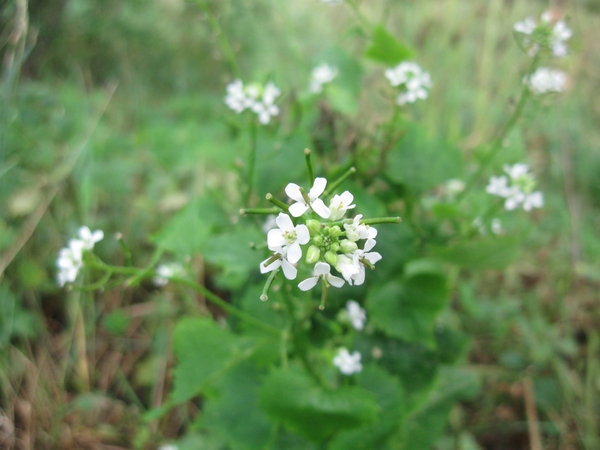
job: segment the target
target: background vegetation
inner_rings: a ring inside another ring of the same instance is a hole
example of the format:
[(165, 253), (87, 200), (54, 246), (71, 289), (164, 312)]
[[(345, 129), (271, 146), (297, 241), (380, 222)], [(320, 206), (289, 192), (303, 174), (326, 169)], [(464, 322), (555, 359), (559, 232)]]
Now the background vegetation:
[[(191, 289), (171, 284), (160, 290), (148, 282), (96, 290), (67, 290), (56, 287), (56, 253), (83, 223), (108, 234), (95, 251), (103, 260), (126, 265), (128, 255), (110, 235), (120, 232), (138, 267), (148, 264), (157, 245), (167, 249), (172, 260), (183, 260), (194, 279), (226, 300), (261, 315), (255, 287), (265, 281), (255, 272), (262, 257), (246, 245), (261, 238), (259, 222), (239, 217), (248, 135), (245, 122), (224, 106), (225, 85), (238, 76), (247, 81), (273, 79), (284, 92), (281, 122), (259, 130), (255, 206), (266, 192), (280, 192), (287, 182), (304, 178), (302, 148), (314, 149), (318, 171), (335, 173), (354, 163), (359, 171), (352, 192), (375, 213), (390, 211), (414, 217), (426, 229), (420, 241), (406, 224), (381, 232), (385, 265), (375, 282), (391, 280), (410, 259), (427, 252), (419, 243), (427, 240), (457, 251), (443, 230), (442, 219), (429, 210), (447, 179), (468, 177), (513, 109), (528, 59), (514, 42), (512, 25), (549, 8), (566, 14), (575, 36), (569, 42), (573, 54), (560, 63), (571, 79), (566, 93), (532, 104), (509, 136), (495, 167), (527, 158), (547, 199), (543, 210), (501, 216), (507, 235), (519, 237), (512, 264), (482, 255), (445, 263), (450, 295), (434, 322), (437, 346), (406, 345), (399, 340), (377, 341), (385, 353), (403, 352), (404, 365), (388, 369), (399, 376), (406, 392), (424, 393), (403, 399), (415, 405), (408, 420), (416, 430), (387, 441), (390, 449), (599, 449), (600, 332), (598, 310), (600, 279), (600, 110), (594, 94), (599, 88), (599, 3), (593, 0), (571, 2), (438, 0), (362, 2), (359, 17), (346, 5), (327, 5), (318, 1), (232, 0), (55, 0), (50, 2), (6, 0), (1, 10), (3, 67), (0, 132), (0, 446), (26, 448), (155, 448), (166, 442), (177, 442), (180, 448), (252, 448), (252, 434), (218, 418), (229, 403), (243, 402), (244, 378), (234, 370), (210, 391), (173, 405), (174, 330), (181, 317), (211, 317), (221, 325), (228, 315)], [(414, 59), (431, 74), (434, 84), (429, 99), (411, 108), (402, 127), (407, 158), (392, 158), (387, 171), (377, 167), (382, 126), (393, 111), (383, 65), (361, 57), (369, 41), (360, 20), (380, 23), (416, 52)], [(306, 89), (311, 68), (324, 61), (337, 64), (341, 77), (324, 98), (308, 98)], [(484, 201), (476, 198), (461, 218), (475, 217)], [(271, 448), (309, 448), (306, 443), (279, 442)], [(410, 214), (411, 192), (419, 194), (418, 213)], [(232, 399), (214, 394), (241, 385)], [(361, 342), (367, 353), (376, 334)]]

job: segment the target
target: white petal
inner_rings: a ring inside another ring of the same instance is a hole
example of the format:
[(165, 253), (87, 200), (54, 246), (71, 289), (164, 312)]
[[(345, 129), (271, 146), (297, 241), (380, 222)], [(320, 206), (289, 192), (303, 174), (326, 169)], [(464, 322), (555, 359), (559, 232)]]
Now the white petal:
[(372, 264), (374, 264), (383, 258), (382, 257), (378, 252), (376, 252), (365, 253), (364, 258), (367, 260)]
[(292, 221), (290, 217), (286, 214), (280, 212), (276, 219), (276, 223), (282, 231), (290, 231), (294, 230), (294, 226)]
[(286, 194), (292, 199), (298, 202), (299, 202), (303, 203), (304, 201), (303, 197), (300, 191), (300, 187), (296, 184), (294, 183), (290, 183), (286, 186), (285, 190)]
[(91, 240), (92, 236), (91, 230), (86, 226), (81, 226), (78, 231), (80, 238), (85, 241), (87, 241)]
[(299, 244), (296, 242), (287, 247), (287, 259), (290, 263), (294, 264), (298, 262), (302, 256), (302, 251)]
[(286, 259), (282, 259), (282, 267), (285, 277), (290, 280), (294, 280), (296, 278), (297, 274), (297, 269), (290, 263)]
[(315, 199), (311, 204), (312, 209), (321, 217), (326, 219), (330, 217), (331, 213), (329, 209), (321, 199)]
[(104, 238), (104, 234), (102, 230), (98, 230), (94, 231), (91, 238), (94, 243), (98, 242)]
[(270, 257), (260, 263), (260, 270), (263, 274), (274, 270), (281, 266), (281, 259), (278, 259), (273, 262), (267, 266), (263, 265), (272, 257)]
[(325, 275), (330, 273), (330, 265), (327, 263), (321, 262), (317, 262), (315, 265), (314, 270), (313, 272), (315, 276)]
[(311, 289), (316, 286), (318, 279), (318, 277), (314, 276), (309, 278), (308, 278), (301, 282), (298, 286), (302, 291), (306, 291)]
[(342, 278), (336, 276), (330, 275), (327, 277), (327, 281), (333, 286), (339, 288), (343, 286), (345, 282)]
[(308, 194), (310, 199), (313, 200), (317, 198), (323, 193), (325, 189), (327, 184), (327, 180), (326, 179), (322, 177), (317, 177), (319, 178), (316, 178), (313, 185)]
[(268, 246), (270, 250), (275, 250), (276, 247), (286, 246), (287, 242), (283, 236), (282, 230), (278, 229), (273, 229), (268, 232), (267, 237)]
[(306, 225), (301, 224), (296, 227), (296, 234), (297, 238), (296, 240), (299, 244), (303, 245), (309, 242), (310, 238), (310, 234), (308, 229)]
[(368, 239), (365, 244), (364, 247), (364, 251), (367, 252), (369, 251), (375, 246), (376, 242), (374, 239)]
[(308, 209), (308, 205), (302, 202), (296, 202), (289, 207), (289, 211), (291, 215), (295, 217), (299, 217), (303, 215)]

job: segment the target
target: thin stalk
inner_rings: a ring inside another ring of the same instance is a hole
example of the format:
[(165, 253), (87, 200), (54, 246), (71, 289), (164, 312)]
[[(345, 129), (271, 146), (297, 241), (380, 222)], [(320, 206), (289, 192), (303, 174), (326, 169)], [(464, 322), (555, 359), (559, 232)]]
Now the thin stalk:
[(314, 173), (311, 160), (311, 151), (307, 148), (304, 150), (306, 162), (308, 174), (309, 181), (309, 185), (313, 186), (312, 185), (314, 182)]
[(240, 215), (246, 215), (250, 214), (263, 215), (276, 214), (281, 211), (281, 209), (276, 207), (272, 207), (274, 208), (246, 208), (240, 209)]
[(323, 196), (326, 197), (330, 196), (337, 187), (341, 185), (344, 181), (356, 172), (356, 168), (354, 167), (350, 167), (345, 173), (336, 180), (330, 184), (328, 188), (325, 192)]
[(256, 164), (257, 140), (257, 129), (256, 124), (253, 117), (250, 122), (250, 145), (248, 159), (248, 164), (246, 176), (246, 183), (247, 183), (245, 196), (244, 197), (244, 204), (249, 204), (252, 194), (254, 188), (254, 184)]
[(368, 19), (361, 13), (358, 7), (357, 2), (353, 0), (350, 0), (346, 2), (353, 12), (358, 20), (365, 29), (370, 38), (372, 34), (373, 27), (370, 23)]
[(289, 205), (287, 205), (272, 195), (273, 194), (268, 193), (265, 198), (271, 203), (275, 205), (277, 207), (286, 212), (288, 212), (289, 208)]

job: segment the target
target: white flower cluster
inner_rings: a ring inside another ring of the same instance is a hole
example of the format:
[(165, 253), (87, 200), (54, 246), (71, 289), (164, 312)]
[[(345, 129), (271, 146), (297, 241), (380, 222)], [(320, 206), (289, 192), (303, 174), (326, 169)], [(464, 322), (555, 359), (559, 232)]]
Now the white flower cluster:
[(350, 354), (348, 350), (342, 347), (339, 350), (337, 354), (333, 360), (333, 364), (338, 367), (341, 373), (348, 376), (358, 372), (362, 371), (361, 354), (357, 351)]
[(529, 78), (528, 85), (531, 91), (536, 95), (540, 95), (554, 92), (558, 93), (564, 91), (567, 83), (567, 75), (563, 71), (540, 66)]
[(545, 47), (549, 49), (554, 56), (561, 57), (568, 55), (568, 49), (565, 42), (572, 36), (572, 30), (568, 28), (564, 20), (555, 20), (550, 12), (547, 11), (542, 14), (539, 23), (534, 18), (529, 17), (522, 21), (515, 23), (514, 30), (524, 35), (522, 42), (531, 57), (537, 55), (541, 48)]
[[(342, 227), (334, 223), (341, 220), (349, 209), (354, 208), (353, 195), (348, 191), (332, 197), (328, 207), (320, 197), (325, 190), (328, 181), (324, 178), (316, 178), (308, 193), (295, 183), (289, 183), (284, 191), (294, 202), (288, 209), (289, 214), (281, 212), (275, 219), (277, 227), (267, 232), (267, 244), (273, 254), (259, 265), (261, 273), (267, 273), (281, 268), (286, 278), (293, 280), (297, 277), (297, 265), (303, 255), (302, 246), (309, 244), (306, 254), (306, 264), (313, 265), (312, 276), (299, 283), (299, 288), (306, 291), (313, 288), (320, 280), (327, 289), (330, 285), (341, 287), (346, 281), (351, 285), (362, 285), (365, 279), (365, 267), (371, 267), (382, 258), (379, 253), (371, 251), (376, 243), (377, 229), (361, 222), (362, 215), (342, 221)], [(342, 275), (343, 279), (330, 273), (332, 266)], [(304, 222), (295, 226), (292, 218), (299, 218)], [(315, 219), (316, 215), (328, 220), (327, 224)], [(358, 244), (361, 240), (365, 241), (361, 249)], [(305, 213), (311, 213), (310, 217), (306, 217)]]
[(407, 103), (413, 103), (418, 99), (426, 99), (428, 96), (428, 91), (432, 85), (430, 74), (423, 71), (419, 65), (413, 62), (401, 62), (398, 66), (386, 70), (385, 75), (393, 87), (399, 87), (401, 91), (396, 100), (398, 105), (403, 105)]
[(160, 287), (165, 286), (172, 277), (182, 276), (185, 272), (183, 267), (180, 263), (176, 262), (162, 264), (157, 267), (156, 273), (152, 280), (155, 285)]
[(56, 263), (59, 270), (57, 276), (57, 283), (62, 287), (68, 282), (74, 282), (81, 267), (83, 267), (83, 253), (86, 251), (91, 251), (96, 243), (103, 239), (104, 235), (103, 231), (97, 230), (93, 232), (86, 226), (81, 226), (78, 231), (79, 239), (71, 239), (66, 247), (60, 250), (58, 256)]
[(491, 177), (486, 190), (489, 194), (495, 195), (506, 199), (504, 207), (508, 210), (515, 210), (520, 204), (526, 212), (534, 208), (541, 208), (544, 202), (543, 197), (543, 193), (539, 191), (533, 191), (535, 187), (535, 181), (533, 177), (529, 172), (529, 167), (525, 164), (516, 164), (512, 166), (505, 165), (504, 170), (508, 176)]
[(321, 64), (313, 69), (311, 74), (311, 78), (310, 82), (309, 89), (312, 93), (321, 93), (323, 90), (323, 85), (330, 82), (334, 80), (338, 73), (338, 69), (328, 64)]
[(282, 93), (272, 82), (267, 83), (264, 87), (258, 84), (252, 84), (244, 86), (241, 80), (237, 79), (227, 85), (227, 94), (224, 100), (227, 106), (238, 114), (247, 109), (249, 109), (258, 115), (259, 122), (263, 124), (268, 124), (273, 116), (279, 115), (279, 109), (274, 100)]

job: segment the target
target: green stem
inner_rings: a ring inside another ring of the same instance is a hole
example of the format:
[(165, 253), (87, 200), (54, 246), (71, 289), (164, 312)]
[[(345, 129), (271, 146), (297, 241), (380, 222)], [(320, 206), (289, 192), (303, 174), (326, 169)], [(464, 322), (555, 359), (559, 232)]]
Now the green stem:
[(281, 209), (276, 207), (272, 207), (274, 208), (248, 208), (240, 209), (240, 214), (243, 215), (253, 214), (262, 215), (276, 214), (281, 211)]
[(325, 197), (329, 197), (337, 187), (341, 185), (346, 179), (356, 172), (356, 168), (354, 167), (350, 167), (345, 173), (336, 180), (329, 185), (328, 189), (324, 192), (323, 196)]
[[(391, 224), (397, 223), (401, 223), (402, 219), (399, 217), (381, 217), (383, 218), (378, 218), (364, 219), (360, 221), (362, 224), (369, 225), (384, 224), (393, 223)], [(328, 224), (328, 226), (333, 226), (337, 225), (339, 226), (344, 224), (348, 224), (354, 222), (350, 219), (343, 219), (341, 220), (335, 221)]]
[(289, 206), (284, 203), (272, 195), (273, 194), (268, 193), (265, 198), (277, 207), (281, 209), (286, 212), (288, 212), (289, 208)]
[(373, 27), (363, 14), (360, 11), (356, 2), (352, 0), (347, 0), (346, 2), (351, 9), (354, 13), (358, 20), (365, 29), (370, 38), (372, 34)]
[(309, 185), (313, 186), (312, 185), (314, 182), (314, 174), (311, 159), (311, 153), (310, 149), (307, 148), (304, 150), (306, 162), (308, 174), (309, 181)]
[(257, 141), (257, 130), (256, 123), (252, 117), (250, 124), (250, 146), (248, 160), (248, 165), (246, 177), (246, 181), (247, 185), (246, 192), (244, 198), (244, 204), (249, 204), (252, 194), (254, 187), (255, 171), (256, 163)]

